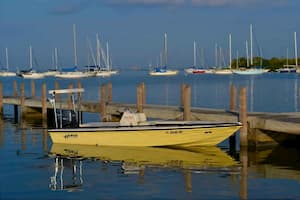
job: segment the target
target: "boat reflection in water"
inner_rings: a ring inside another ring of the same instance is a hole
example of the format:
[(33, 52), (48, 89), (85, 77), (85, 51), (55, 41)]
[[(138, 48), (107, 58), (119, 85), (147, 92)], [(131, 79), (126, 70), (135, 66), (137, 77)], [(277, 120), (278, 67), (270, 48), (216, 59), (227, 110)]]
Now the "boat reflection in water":
[[(83, 145), (53, 144), (50, 152), (50, 156), (55, 158), (55, 170), (54, 174), (51, 178), (50, 188), (54, 190), (79, 190), (83, 183), (83, 175), (82, 175), (84, 160), (99, 160), (107, 162), (119, 162), (123, 173), (130, 174), (143, 174), (144, 170), (151, 168), (169, 168), (187, 171), (194, 173), (220, 173), (235, 174), (240, 172), (240, 167), (239, 163), (226, 153), (219, 148), (214, 146), (210, 147), (199, 147), (184, 149), (175, 149), (151, 147), (112, 147)], [(70, 167), (71, 171), (71, 184), (66, 184), (63, 177), (67, 170), (65, 166), (67, 163), (73, 165)]]

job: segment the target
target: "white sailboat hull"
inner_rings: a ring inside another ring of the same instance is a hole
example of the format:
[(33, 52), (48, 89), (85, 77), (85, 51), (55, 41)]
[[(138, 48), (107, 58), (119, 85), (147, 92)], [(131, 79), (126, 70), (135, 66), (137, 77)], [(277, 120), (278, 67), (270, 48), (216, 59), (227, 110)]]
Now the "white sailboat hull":
[(44, 75), (42, 73), (32, 72), (33, 73), (29, 73), (21, 74), (22, 77), (26, 79), (39, 79), (44, 78)]
[(248, 69), (244, 70), (234, 70), (233, 73), (240, 75), (259, 75), (265, 73), (265, 70), (263, 69)]
[(81, 78), (88, 77), (92, 76), (86, 73), (80, 72), (61, 72), (63, 73), (56, 74), (55, 77), (60, 78), (70, 79), (75, 78)]
[(164, 71), (150, 71), (150, 75), (155, 76), (169, 76), (176, 75), (178, 74), (178, 70), (168, 70)]
[(16, 76), (16, 73), (14, 72), (2, 71), (4, 72), (0, 72), (0, 76), (3, 77), (9, 77)]

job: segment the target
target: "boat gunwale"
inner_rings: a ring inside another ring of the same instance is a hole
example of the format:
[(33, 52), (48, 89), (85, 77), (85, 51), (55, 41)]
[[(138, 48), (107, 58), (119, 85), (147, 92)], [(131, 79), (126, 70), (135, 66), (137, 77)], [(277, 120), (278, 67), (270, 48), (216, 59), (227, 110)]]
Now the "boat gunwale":
[(207, 124), (196, 125), (194, 124), (186, 125), (182, 125), (180, 124), (175, 126), (169, 125), (163, 125), (165, 124), (159, 125), (154, 124), (146, 125), (126, 126), (118, 126), (88, 127), (68, 128), (63, 128), (49, 129), (48, 132), (99, 132), (114, 131), (118, 132), (123, 131), (147, 131), (152, 130), (156, 131), (163, 130), (171, 130), (186, 129), (184, 130), (191, 129), (200, 129), (202, 128), (207, 129), (211, 128), (232, 127), (242, 127), (241, 123), (237, 122), (238, 123), (225, 123)]

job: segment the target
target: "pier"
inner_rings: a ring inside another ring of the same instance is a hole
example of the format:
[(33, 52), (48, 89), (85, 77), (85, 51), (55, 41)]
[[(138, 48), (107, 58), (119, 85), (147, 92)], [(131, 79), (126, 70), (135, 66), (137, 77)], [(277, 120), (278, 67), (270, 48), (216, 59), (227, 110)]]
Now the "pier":
[[(155, 105), (147, 104), (146, 99), (146, 87), (144, 83), (138, 84), (136, 90), (136, 104), (130, 104), (122, 102), (113, 102), (113, 92), (111, 83), (107, 83), (99, 86), (100, 99), (97, 101), (87, 101), (81, 98), (80, 111), (82, 112), (99, 113), (99, 119), (103, 121), (109, 121), (118, 120), (123, 110), (127, 108), (133, 111), (144, 112), (148, 118), (167, 120), (194, 120), (234, 122), (238, 121), (242, 122), (243, 126), (240, 131), (240, 142), (241, 146), (253, 146), (266, 145), (274, 143), (280, 143), (288, 138), (292, 140), (300, 136), (300, 112), (282, 113), (273, 113), (247, 112), (247, 103), (246, 88), (241, 88), (238, 92), (234, 84), (230, 88), (230, 101), (229, 110), (201, 108), (195, 107), (191, 107), (191, 90), (189, 85), (183, 84), (181, 86), (181, 101), (180, 105), (176, 106)], [(4, 113), (3, 106), (8, 105), (14, 106), (14, 116), (16, 119), (21, 118), (36, 117), (40, 118), (44, 121), (47, 121), (49, 112), (52, 107), (51, 103), (47, 100), (48, 94), (48, 89), (45, 83), (42, 84), (40, 97), (36, 97), (35, 83), (33, 79), (30, 86), (31, 96), (25, 96), (25, 89), (23, 81), (17, 90), (17, 81), (13, 81), (13, 90), (11, 95), (3, 95), (3, 85), (0, 81), (0, 114), (3, 118)], [(60, 98), (59, 105), (61, 109), (71, 109), (72, 105), (70, 96), (63, 98), (58, 95), (56, 98)], [(79, 81), (76, 87), (69, 83), (68, 88), (82, 88), (81, 84)], [(58, 82), (55, 82), (55, 90), (60, 88)]]

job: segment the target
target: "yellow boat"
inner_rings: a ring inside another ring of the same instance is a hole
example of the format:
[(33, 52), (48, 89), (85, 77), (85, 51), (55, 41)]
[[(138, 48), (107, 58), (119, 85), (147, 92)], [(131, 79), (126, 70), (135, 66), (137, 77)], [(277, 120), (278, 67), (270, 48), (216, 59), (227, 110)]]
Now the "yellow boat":
[(99, 159), (105, 161), (119, 161), (127, 164), (127, 166), (134, 166), (138, 169), (143, 166), (151, 167), (150, 166), (168, 167), (190, 169), (204, 169), (209, 170), (218, 169), (225, 170), (226, 167), (238, 167), (239, 163), (226, 153), (216, 146), (180, 149), (176, 149), (152, 147), (115, 147), (103, 146), (103, 147), (88, 145), (53, 144), (50, 151), (50, 154), (61, 157), (71, 158), (86, 158)]
[(117, 126), (111, 127), (107, 126), (97, 127), (88, 127), (64, 129), (52, 129), (48, 130), (53, 143), (76, 144), (87, 145), (110, 146), (177, 146), (181, 147), (200, 146), (215, 146), (226, 139), (237, 131), (242, 125), (235, 123), (217, 123), (211, 124), (190, 123), (186, 122), (181, 124), (163, 124), (149, 125), (127, 126)]
[[(226, 139), (240, 129), (241, 123), (237, 122), (233, 123), (221, 122), (186, 121), (147, 121), (146, 117), (144, 113), (133, 113), (129, 111), (125, 111), (122, 116), (120, 122), (105, 122), (80, 124), (74, 128), (63, 128), (62, 125), (63, 124), (62, 119), (56, 119), (56, 127), (62, 126), (61, 128), (49, 129), (48, 131), (53, 143), (88, 145), (109, 146), (115, 146), (154, 147), (168, 146), (173, 147), (211, 146), (215, 146)], [(71, 92), (68, 90), (53, 90), (52, 94)], [(57, 123), (61, 121), (60, 125)], [(76, 125), (78, 123), (72, 123)], [(56, 109), (54, 113), (56, 114)]]

